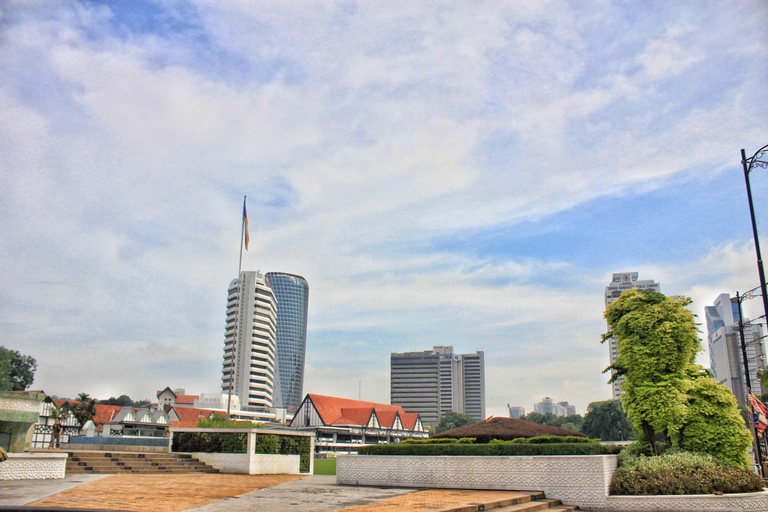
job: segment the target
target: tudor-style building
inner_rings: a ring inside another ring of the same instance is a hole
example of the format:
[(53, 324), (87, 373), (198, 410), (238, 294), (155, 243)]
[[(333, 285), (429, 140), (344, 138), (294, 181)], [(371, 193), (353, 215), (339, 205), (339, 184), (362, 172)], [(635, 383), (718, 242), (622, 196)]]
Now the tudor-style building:
[(359, 446), (389, 443), (408, 438), (428, 438), (428, 433), (423, 427), (418, 413), (406, 413), (402, 407), (385, 404), (312, 394), (307, 394), (294, 416), (289, 426), (296, 429), (314, 431), (316, 435), (315, 446), (315, 454), (356, 453)]

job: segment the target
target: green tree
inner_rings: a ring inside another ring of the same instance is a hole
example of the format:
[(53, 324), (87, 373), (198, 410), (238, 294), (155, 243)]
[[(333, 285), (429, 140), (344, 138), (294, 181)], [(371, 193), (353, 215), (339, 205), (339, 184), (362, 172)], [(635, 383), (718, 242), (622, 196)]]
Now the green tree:
[(117, 398), (113, 397), (108, 398), (110, 399), (100, 401), (99, 403), (105, 405), (124, 406), (122, 407), (129, 406), (133, 406), (134, 404), (133, 400), (129, 396), (125, 395), (121, 395)]
[[(757, 373), (758, 376), (761, 382), (763, 390), (768, 390), (768, 374), (768, 370), (765, 370)], [(763, 404), (768, 403), (768, 391), (766, 391), (758, 396), (758, 398)]]
[(96, 415), (95, 399), (91, 398), (88, 393), (80, 393), (77, 398), (76, 402), (70, 404), (71, 411), (77, 420), (82, 429), (88, 421), (93, 419)]
[(550, 412), (543, 414), (535, 412), (532, 412), (527, 415), (520, 418), (524, 420), (543, 425), (558, 427), (580, 432), (580, 429), (584, 419), (581, 415), (577, 414), (566, 416), (557, 416)]
[(634, 435), (632, 424), (622, 406), (620, 400), (610, 400), (606, 401), (594, 402), (589, 404), (587, 413), (584, 418), (580, 431), (586, 434), (591, 438), (598, 438), (604, 441), (614, 441), (632, 439)]
[(10, 391), (25, 391), (33, 382), (37, 364), (36, 360), (30, 356), (21, 354), (17, 351), (12, 351), (0, 346), (0, 389)]
[(681, 448), (691, 451), (707, 453), (745, 469), (749, 466), (747, 448), (752, 442), (752, 438), (746, 429), (734, 395), (729, 389), (715, 381), (708, 372), (702, 371), (693, 375), (692, 384), (687, 394), (687, 411), (686, 420), (678, 434), (678, 440)]
[(477, 423), (474, 419), (467, 415), (449, 411), (441, 418), (434, 430), (435, 434), (445, 431)]
[(687, 373), (697, 353), (701, 349), (693, 314), (685, 307), (692, 301), (684, 297), (668, 297), (653, 291), (628, 290), (608, 306), (605, 316), (611, 331), (603, 335), (603, 342), (615, 335), (619, 354), (615, 363), (605, 370), (616, 370), (611, 382), (620, 376), (624, 377), (622, 402), (629, 417), (650, 444), (652, 452), (656, 454), (655, 434), (662, 431), (673, 437), (682, 426), (685, 418), (688, 390), (691, 382)]

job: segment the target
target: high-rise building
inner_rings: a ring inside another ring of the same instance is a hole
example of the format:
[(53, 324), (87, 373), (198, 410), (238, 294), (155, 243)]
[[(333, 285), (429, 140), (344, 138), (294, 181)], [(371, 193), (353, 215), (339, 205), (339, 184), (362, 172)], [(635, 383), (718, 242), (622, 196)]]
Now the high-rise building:
[(485, 391), (484, 354), (481, 350), (473, 354), (454, 354), (452, 346), (436, 346), (431, 350), (421, 352), (391, 353), (391, 404), (403, 407), (406, 412), (419, 414), (423, 424), (434, 427), (445, 413), (451, 411), (467, 415), (478, 421), (485, 419)]
[(279, 391), (274, 398), (275, 407), (287, 408), (290, 412), (297, 410), (303, 399), (303, 381), (305, 362), (309, 294), (309, 287), (307, 282), (302, 276), (278, 272), (267, 272), (266, 277), (266, 282), (274, 292), (277, 300), (277, 374), (279, 382)]
[(509, 410), (509, 417), (515, 419), (519, 419), (524, 416), (525, 416), (525, 410), (523, 407), (517, 406), (511, 406), (507, 405), (507, 406)]
[[(746, 383), (739, 327), (739, 317), (738, 304), (730, 302), (730, 294), (720, 294), (712, 306), (705, 307), (710, 365), (716, 380), (731, 389), (740, 405), (746, 405)], [(765, 350), (762, 340), (762, 326), (757, 324), (744, 325), (744, 338), (752, 393), (757, 395), (765, 392), (757, 373), (766, 370)]]
[(555, 403), (553, 399), (549, 397), (545, 397), (541, 402), (534, 404), (534, 412), (541, 414), (553, 413), (555, 416), (564, 417), (576, 414), (575, 406), (571, 405), (566, 401)]
[(242, 410), (264, 410), (272, 407), (277, 359), (277, 303), (274, 292), (266, 283), (261, 272), (243, 271), (238, 279), (234, 279), (230, 284), (228, 290), (224, 347), (222, 385), (222, 392), (227, 393), (231, 390), (233, 395), (238, 395)]
[[(652, 280), (638, 280), (638, 272), (625, 272), (623, 273), (614, 273), (610, 284), (605, 289), (605, 302), (606, 310), (610, 303), (618, 299), (622, 292), (631, 289), (637, 289), (641, 291), (651, 290), (660, 293), (660, 284), (656, 283)], [(616, 337), (612, 337), (608, 340), (610, 355), (610, 364), (613, 365), (618, 357), (618, 349)], [(619, 398), (623, 393), (620, 388), (620, 384), (624, 381), (623, 377), (619, 377), (612, 385), (612, 393), (613, 399)], [(612, 369), (611, 376), (615, 373)]]

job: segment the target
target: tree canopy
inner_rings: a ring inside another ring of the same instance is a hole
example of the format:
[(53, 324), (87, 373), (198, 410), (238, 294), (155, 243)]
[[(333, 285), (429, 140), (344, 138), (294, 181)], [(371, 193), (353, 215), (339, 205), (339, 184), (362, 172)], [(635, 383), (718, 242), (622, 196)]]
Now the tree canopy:
[(111, 397), (105, 400), (100, 400), (99, 403), (105, 405), (127, 406), (138, 407), (145, 407), (151, 403), (151, 401), (147, 399), (135, 401), (131, 399), (128, 395), (123, 394), (116, 398), (115, 397)]
[(467, 415), (449, 411), (441, 418), (434, 430), (435, 434), (456, 428), (477, 423), (474, 419)]
[[(668, 297), (653, 291), (628, 290), (608, 306), (605, 316), (611, 330), (603, 336), (603, 342), (613, 336), (617, 338), (618, 356), (614, 364), (605, 370), (615, 369), (616, 373), (612, 379), (624, 375), (622, 402), (627, 414), (656, 454), (655, 432), (665, 432), (674, 445), (695, 451), (705, 449), (709, 453), (741, 467), (746, 467), (746, 449), (750, 442), (750, 438), (739, 415), (735, 398), (729, 390), (713, 380), (710, 373), (694, 363), (696, 353), (702, 350), (693, 314), (686, 308), (692, 301), (685, 297)], [(718, 417), (713, 411), (723, 411)]]
[(21, 354), (17, 351), (13, 351), (0, 346), (0, 390), (9, 391), (25, 391), (33, 382), (37, 364), (36, 360), (30, 356)]
[(72, 413), (79, 423), (80, 427), (84, 427), (87, 422), (93, 419), (96, 415), (95, 399), (91, 398), (88, 393), (80, 393), (75, 402), (70, 402), (70, 406)]
[(580, 430), (591, 438), (598, 438), (604, 441), (615, 441), (631, 439), (634, 437), (634, 430), (632, 424), (622, 406), (620, 400), (609, 400), (607, 401), (594, 402), (588, 405), (588, 410)]
[(557, 416), (550, 412), (543, 414), (535, 412), (530, 412), (529, 414), (520, 418), (524, 420), (539, 424), (544, 425), (562, 428), (575, 431), (580, 431), (584, 419), (581, 415), (577, 414), (566, 416)]

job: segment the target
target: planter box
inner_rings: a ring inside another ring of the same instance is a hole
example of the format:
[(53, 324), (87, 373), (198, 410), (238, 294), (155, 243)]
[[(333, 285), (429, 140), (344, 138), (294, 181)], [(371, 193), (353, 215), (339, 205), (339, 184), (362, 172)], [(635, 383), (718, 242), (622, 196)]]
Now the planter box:
[(482, 489), (532, 491), (542, 491), (549, 499), (559, 499), (565, 504), (578, 506), (583, 509), (606, 509), (610, 482), (617, 466), (617, 455), (553, 456), (386, 456), (364, 455), (340, 455), (337, 459), (337, 484), (429, 488)]
[(617, 455), (552, 456), (402, 456), (340, 455), (337, 459), (337, 484), (375, 486), (542, 491), (548, 499), (560, 499), (564, 504), (577, 506), (583, 510), (606, 512), (622, 512), (671, 511), (680, 512), (719, 511), (768, 511), (768, 492), (719, 495), (647, 496), (609, 496), (609, 486), (617, 466)]
[(721, 495), (644, 496), (608, 496), (605, 511), (637, 512), (654, 511), (697, 512), (709, 511), (716, 512), (764, 511), (768, 510), (768, 491), (756, 493), (731, 494)]

